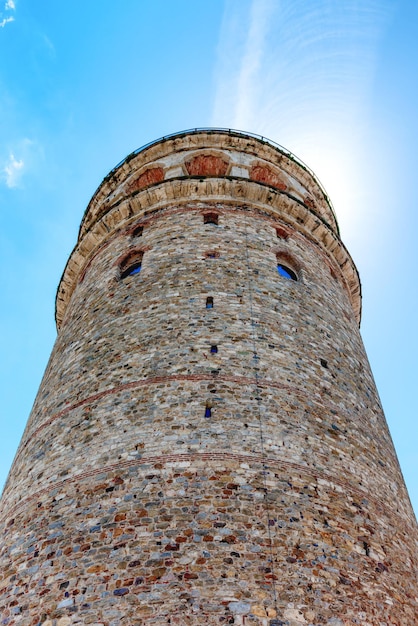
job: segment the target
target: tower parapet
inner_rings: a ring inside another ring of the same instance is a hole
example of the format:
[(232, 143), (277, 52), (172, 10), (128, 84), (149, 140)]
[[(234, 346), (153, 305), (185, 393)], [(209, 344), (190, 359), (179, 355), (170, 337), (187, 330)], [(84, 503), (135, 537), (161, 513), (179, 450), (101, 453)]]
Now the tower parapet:
[(67, 264), (56, 297), (57, 340), (1, 499), (0, 605), (2, 624), (9, 626), (127, 625), (345, 626), (349, 624), (412, 625), (418, 621), (417, 580), (417, 527), (358, 329), (361, 301), (358, 273), (340, 238), (332, 206), (314, 174), (291, 154), (261, 138), (239, 132), (210, 129), (182, 133), (158, 141), (129, 156), (106, 177), (86, 209), (77, 243)]
[(110, 231), (118, 231), (140, 217), (145, 223), (152, 212), (194, 200), (222, 202), (232, 208), (246, 203), (272, 219), (280, 219), (291, 228), (302, 231), (321, 248), (336, 272), (341, 273), (356, 317), (360, 322), (361, 306), (361, 290), (357, 270), (341, 240), (335, 214), (330, 201), (315, 175), (291, 153), (263, 138), (229, 130), (206, 129), (187, 132), (161, 139), (130, 155), (105, 178), (88, 205), (81, 224), (78, 241), (65, 270), (57, 293), (56, 316), (58, 327), (62, 321), (66, 306), (85, 265), (107, 239)]

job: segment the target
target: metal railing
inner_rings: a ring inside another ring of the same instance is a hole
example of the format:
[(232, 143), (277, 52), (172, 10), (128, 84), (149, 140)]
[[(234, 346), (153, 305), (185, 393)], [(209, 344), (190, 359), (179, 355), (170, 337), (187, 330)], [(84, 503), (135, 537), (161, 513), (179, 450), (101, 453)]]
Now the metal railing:
[(243, 137), (251, 137), (256, 139), (271, 146), (296, 163), (311, 175), (321, 190), (325, 199), (329, 206), (338, 227), (337, 219), (333, 205), (324, 187), (318, 178), (308, 165), (295, 155), (284, 147), (276, 142), (258, 134), (229, 128), (207, 127), (199, 127), (177, 132), (163, 136), (144, 145), (129, 154), (122, 160), (109, 172), (91, 198), (94, 199), (104, 181), (109, 180), (118, 168), (119, 168), (126, 162), (130, 160), (141, 152), (154, 145), (176, 137), (181, 137), (190, 134), (195, 134), (204, 132), (217, 134), (221, 133), (234, 136)]

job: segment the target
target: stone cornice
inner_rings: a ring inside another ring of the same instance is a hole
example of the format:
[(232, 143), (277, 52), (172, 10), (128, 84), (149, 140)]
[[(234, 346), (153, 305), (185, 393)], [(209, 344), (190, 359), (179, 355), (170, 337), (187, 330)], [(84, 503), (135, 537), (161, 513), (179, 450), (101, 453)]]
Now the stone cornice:
[(338, 235), (338, 224), (330, 201), (319, 181), (307, 166), (283, 148), (273, 144), (264, 138), (259, 138), (236, 131), (223, 131), (219, 129), (206, 129), (180, 133), (160, 140), (130, 155), (107, 175), (93, 196), (86, 210), (81, 223), (79, 236), (81, 239), (99, 217), (112, 207), (115, 201), (125, 194), (124, 186), (131, 177), (145, 168), (175, 161), (179, 166), (192, 155), (194, 151), (217, 150), (229, 156), (232, 164), (241, 165), (247, 161), (262, 161), (278, 169), (291, 177), (313, 197), (319, 214)]
[(112, 234), (127, 227), (139, 218), (149, 219), (151, 215), (170, 208), (190, 207), (191, 204), (211, 204), (218, 203), (235, 208), (248, 206), (285, 223), (315, 243), (330, 260), (330, 265), (339, 268), (342, 282), (348, 293), (356, 319), (360, 323), (361, 307), (361, 287), (357, 270), (348, 252), (334, 228), (314, 210), (288, 193), (248, 179), (229, 177), (218, 178), (183, 177), (169, 179), (118, 199), (103, 215), (92, 222), (90, 228), (81, 230), (79, 239), (67, 263), (57, 291), (56, 308), (56, 320), (58, 329), (64, 318), (66, 309), (73, 292), (89, 261)]

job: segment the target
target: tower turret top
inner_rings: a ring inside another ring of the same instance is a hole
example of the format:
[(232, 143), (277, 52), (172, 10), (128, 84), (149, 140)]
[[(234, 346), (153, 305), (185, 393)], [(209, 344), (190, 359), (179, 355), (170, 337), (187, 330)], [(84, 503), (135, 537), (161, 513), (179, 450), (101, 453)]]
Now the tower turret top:
[(188, 202), (227, 202), (242, 206), (249, 202), (263, 212), (280, 219), (315, 241), (339, 268), (356, 316), (360, 321), (361, 293), (359, 277), (353, 262), (340, 239), (337, 221), (332, 205), (323, 187), (313, 172), (300, 160), (284, 148), (263, 137), (229, 129), (206, 128), (185, 131), (161, 138), (131, 153), (106, 176), (94, 194), (82, 219), (77, 243), (64, 271), (57, 293), (56, 318), (58, 328), (64, 317), (66, 308), (77, 283), (83, 275), (87, 264), (112, 234), (127, 228), (140, 217), (146, 221), (155, 210)]

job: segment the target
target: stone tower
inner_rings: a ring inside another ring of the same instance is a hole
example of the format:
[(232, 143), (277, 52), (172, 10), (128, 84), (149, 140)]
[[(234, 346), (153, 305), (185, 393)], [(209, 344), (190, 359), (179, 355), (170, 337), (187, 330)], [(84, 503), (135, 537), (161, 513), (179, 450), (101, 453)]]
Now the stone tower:
[(67, 264), (58, 290), (56, 310), (58, 338), (3, 493), (1, 515), (1, 625), (10, 626), (124, 625), (349, 626), (412, 626), (418, 622), (417, 579), (417, 527), (358, 330), (361, 302), (358, 273), (341, 239), (330, 201), (313, 173), (290, 153), (262, 138), (238, 132), (213, 129), (190, 131), (163, 138), (131, 154), (108, 175), (94, 195), (83, 217), (78, 240)]

